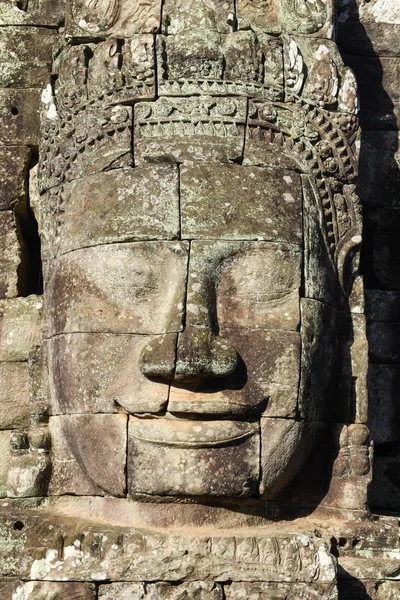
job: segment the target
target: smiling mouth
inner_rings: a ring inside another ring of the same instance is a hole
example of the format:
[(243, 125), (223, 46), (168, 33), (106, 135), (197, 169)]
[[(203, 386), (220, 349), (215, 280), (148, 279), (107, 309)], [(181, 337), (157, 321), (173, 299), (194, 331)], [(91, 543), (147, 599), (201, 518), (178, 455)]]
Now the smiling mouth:
[(216, 447), (240, 442), (254, 435), (259, 433), (259, 422), (230, 421), (226, 420), (211, 421), (189, 420), (173, 420), (160, 418), (154, 419), (143, 419), (131, 417), (134, 422), (133, 437), (151, 444), (183, 448), (193, 448)]

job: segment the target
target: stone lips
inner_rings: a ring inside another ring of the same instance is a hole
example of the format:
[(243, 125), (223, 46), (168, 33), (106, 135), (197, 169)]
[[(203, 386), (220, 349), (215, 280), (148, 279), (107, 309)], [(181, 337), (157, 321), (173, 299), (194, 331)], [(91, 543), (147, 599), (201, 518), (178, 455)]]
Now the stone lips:
[(237, 421), (200, 421), (196, 420), (190, 421), (184, 421), (164, 419), (156, 419), (152, 420), (137, 420), (137, 432), (135, 432), (134, 437), (139, 440), (151, 444), (164, 444), (168, 446), (183, 448), (199, 447), (198, 448), (214, 447), (244, 440), (258, 432), (258, 423), (255, 424)]

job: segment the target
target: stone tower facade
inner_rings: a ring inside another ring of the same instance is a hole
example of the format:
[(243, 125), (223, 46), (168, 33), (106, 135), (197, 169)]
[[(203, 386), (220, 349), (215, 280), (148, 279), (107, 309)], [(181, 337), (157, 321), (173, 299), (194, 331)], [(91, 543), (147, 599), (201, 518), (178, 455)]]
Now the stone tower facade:
[(379, 488), (391, 489), (385, 474), (392, 463), (374, 458), (373, 443), (379, 424), (376, 393), (369, 402), (366, 297), (369, 341), (385, 339), (371, 323), (368, 310), (378, 312), (379, 295), (363, 288), (371, 280), (362, 249), (366, 159), (363, 152), (357, 79), (336, 45), (349, 29), (357, 35), (359, 15), (352, 6), (340, 6), (333, 0), (71, 0), (65, 3), (2, 3), (0, 41), (4, 56), (0, 110), (4, 131), (0, 225), (3, 235), (0, 247), (0, 372), (3, 383), (0, 393), (0, 488), (2, 520), (0, 528), (0, 599), (15, 600), (294, 600), (400, 598), (398, 518), (373, 513), (383, 509)]

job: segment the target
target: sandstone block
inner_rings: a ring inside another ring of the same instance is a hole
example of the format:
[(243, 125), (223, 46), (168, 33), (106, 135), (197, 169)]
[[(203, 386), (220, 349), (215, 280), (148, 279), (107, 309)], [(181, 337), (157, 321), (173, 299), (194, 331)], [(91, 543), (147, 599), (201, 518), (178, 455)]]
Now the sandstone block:
[(99, 589), (99, 600), (178, 600), (183, 597), (188, 600), (222, 600), (223, 594), (221, 585), (210, 582), (200, 582), (181, 583), (178, 585), (172, 585), (166, 582), (162, 582), (144, 585), (140, 583), (116, 583), (109, 585), (102, 585)]
[(400, 344), (399, 340), (400, 330), (400, 323), (394, 323), (370, 322), (367, 327), (369, 346), (369, 353), (370, 361), (374, 363), (382, 363), (387, 364), (400, 363)]
[[(349, 314), (336, 310), (331, 306), (304, 297), (301, 301), (301, 327), (302, 351), (301, 378), (299, 392), (299, 414), (307, 421), (322, 421), (345, 422), (354, 417), (356, 409), (354, 402), (352, 387), (353, 381), (351, 347), (353, 340), (352, 322)], [(335, 374), (340, 372), (340, 377)]]
[(397, 401), (400, 391), (400, 365), (370, 364), (368, 372), (369, 409), (368, 424), (370, 431), (371, 439), (376, 443), (394, 443), (399, 439), (400, 433), (400, 414)]
[(2, 62), (0, 66), (0, 76), (1, 86), (7, 88), (42, 88), (51, 71), (52, 53), (52, 47), (56, 38), (54, 30), (46, 28), (28, 27), (9, 27), (0, 27), (0, 50), (2, 57)]
[(39, 145), (39, 105), (41, 90), (37, 88), (15, 89), (7, 88), (9, 89), (0, 89), (0, 126), (2, 133), (2, 144), (7, 145)]
[(116, 583), (113, 583), (109, 585), (100, 585), (99, 590), (99, 600), (143, 600), (147, 595), (145, 591), (145, 587), (143, 583), (133, 583), (120, 582)]
[(394, 130), (398, 128), (400, 113), (400, 97), (397, 83), (399, 78), (400, 58), (382, 57), (382, 58), (359, 56), (343, 55), (344, 63), (351, 67), (355, 74), (359, 86), (360, 104), (360, 124), (363, 129), (382, 130)]
[[(203, 96), (246, 96), (279, 101), (283, 99), (283, 59), (281, 42), (272, 36), (260, 32), (246, 31), (237, 31), (222, 36), (219, 31), (221, 23), (216, 24), (215, 19), (219, 19), (220, 13), (201, 4), (185, 11), (185, 19), (170, 25), (174, 28), (180, 26), (180, 31), (175, 35), (158, 36), (157, 43), (159, 96), (174, 96), (178, 97), (198, 95)], [(234, 20), (234, 12), (227, 12), (226, 23)], [(165, 30), (169, 32), (170, 24), (165, 20)], [(227, 6), (230, 1), (220, 5), (221, 9)], [(200, 22), (198, 26), (194, 25), (199, 18)], [(192, 19), (194, 10), (198, 13)]]
[(189, 160), (204, 162), (233, 162), (241, 159), (244, 142), (244, 125), (246, 118), (246, 100), (242, 98), (213, 98), (205, 96), (185, 98), (159, 98), (155, 103), (138, 103), (134, 109), (135, 139), (134, 155), (136, 164), (147, 162), (182, 162)]
[(80, 0), (68, 0), (67, 6), (66, 33), (68, 37), (76, 40), (109, 36), (116, 36), (122, 38), (126, 38), (138, 33), (154, 33), (160, 28), (162, 0), (151, 0), (145, 4), (138, 0), (131, 1), (123, 0), (118, 4), (118, 10), (110, 10), (105, 14), (101, 7), (88, 5)]
[(186, 243), (151, 242), (139, 242), (127, 244), (114, 244), (78, 250), (65, 255), (53, 261), (50, 267), (51, 274), (47, 283), (48, 307), (48, 330), (50, 334), (74, 332), (88, 332), (156, 334), (179, 331), (182, 326), (182, 314), (185, 289), (187, 253), (188, 248)]
[[(87, 93), (90, 100), (99, 102), (103, 99), (105, 94), (115, 103), (125, 101), (151, 100), (155, 98), (155, 71), (154, 36), (149, 34), (138, 34), (122, 41), (112, 38), (92, 46), (93, 52), (87, 59), (88, 64)], [(63, 81), (65, 100), (68, 96), (68, 80)], [(69, 50), (70, 54), (77, 48), (73, 46)], [(64, 60), (68, 64), (68, 54)]]
[(42, 315), (43, 299), (39, 296), (32, 295), (25, 298), (17, 298), (9, 300), (0, 300), (0, 361), (27, 361), (30, 352), (35, 346), (39, 345), (42, 339)]
[(303, 217), (304, 223), (303, 229), (304, 233), (304, 275), (305, 297), (314, 299), (348, 312), (349, 308), (349, 303), (338, 280), (338, 274), (332, 266), (324, 235), (321, 226), (322, 215), (316, 208), (320, 203), (319, 195), (312, 178), (302, 175), (304, 207)]
[(29, 162), (29, 157), (30, 153), (28, 147), (20, 146), (0, 146), (0, 210), (5, 210), (13, 208), (17, 204), (24, 201), (25, 197), (25, 191), (27, 174)]
[(165, 0), (163, 9), (162, 32), (171, 35), (177, 35), (189, 27), (193, 29), (201, 28), (205, 38), (210, 31), (216, 31), (227, 34), (231, 32), (230, 21), (230, 13), (234, 15), (234, 5), (233, 0), (224, 0), (218, 3), (214, 2), (209, 7), (204, 4), (194, 3), (189, 0)]
[(28, 367), (27, 362), (9, 362), (11, 363), (2, 362), (0, 365), (0, 429), (7, 429), (22, 428), (28, 426), (29, 422), (29, 390)]
[(0, 298), (15, 298), (18, 294), (18, 270), (21, 260), (21, 250), (17, 230), (17, 226), (14, 213), (11, 211), (1, 211), (0, 216)]
[(302, 240), (301, 208), (302, 203), (300, 179), (298, 175), (290, 172), (253, 167), (244, 168), (236, 165), (228, 165), (202, 164), (204, 165), (182, 166), (181, 171), (181, 185), (182, 237), (190, 239), (208, 238), (251, 239), (281, 241), (300, 244)]
[(257, 584), (251, 583), (233, 583), (224, 587), (226, 600), (246, 600), (250, 598), (253, 600), (263, 600), (269, 598), (276, 600), (296, 600), (299, 598), (306, 600), (317, 600), (321, 598), (325, 600), (338, 600), (336, 584), (294, 584), (276, 583), (272, 582), (270, 583), (261, 583)]
[(194, 421), (161, 419), (145, 420), (130, 417), (129, 424), (128, 469), (128, 490), (132, 494), (199, 496), (248, 496), (254, 494), (258, 487), (259, 475), (259, 437), (258, 424), (234, 421)]
[(319, 423), (313, 422), (297, 421), (289, 419), (261, 418), (261, 479), (260, 494), (266, 498), (271, 498), (291, 480), (306, 460), (312, 449), (320, 429)]
[(156, 413), (165, 408), (168, 398), (168, 379), (164, 381), (146, 377), (140, 370), (140, 355), (152, 343), (158, 351), (157, 365), (163, 360), (169, 363), (171, 373), (174, 367), (176, 334), (155, 337), (135, 335), (91, 334), (75, 333), (53, 337), (48, 343), (50, 362), (50, 381), (53, 414), (94, 413), (108, 413), (117, 412), (122, 409), (132, 413), (151, 412)]
[(368, 321), (375, 322), (400, 322), (400, 291), (383, 290), (375, 289), (365, 289), (365, 312)]
[(390, 3), (375, 2), (371, 4), (358, 5), (357, 3), (349, 3), (341, 5), (337, 23), (337, 40), (342, 52), (354, 55), (373, 56), (400, 56), (400, 14), (397, 5)]
[(256, 328), (296, 330), (299, 320), (299, 296), (301, 261), (301, 254), (299, 246), (265, 242), (213, 241), (204, 240), (191, 242), (187, 303), (187, 323), (193, 325), (215, 324), (217, 320), (220, 327), (231, 328)]
[[(336, 583), (336, 558), (330, 553), (327, 545), (319, 535), (302, 530), (293, 531), (293, 526), (283, 522), (266, 529), (258, 527), (252, 528), (251, 533), (235, 530), (215, 531), (205, 534), (199, 532), (197, 520), (194, 528), (171, 529), (138, 527), (114, 527), (104, 523), (88, 522), (86, 514), (76, 517), (67, 512), (57, 516), (41, 515), (33, 520), (26, 543), (22, 545), (8, 521), (3, 529), (9, 548), (13, 549), (13, 537), (17, 537), (14, 563), (19, 566), (21, 577), (28, 580), (34, 577), (43, 581), (59, 580), (60, 573), (70, 581), (95, 581), (103, 585), (113, 582), (145, 583), (147, 588), (151, 582), (169, 582), (173, 584), (207, 582), (225, 583), (229, 581), (258, 583), (269, 581), (293, 583)], [(65, 541), (63, 554), (60, 547), (60, 535)], [(395, 565), (395, 559), (390, 559), (389, 569)], [(85, 500), (83, 505), (90, 506), (89, 502)], [(168, 521), (168, 514), (162, 520)], [(164, 504), (163, 511), (167, 512)]]
[[(300, 338), (297, 332), (265, 330), (221, 328), (219, 336), (221, 343), (235, 350), (239, 357), (238, 366), (234, 372), (218, 380), (202, 380), (180, 385), (175, 381), (171, 387), (168, 408), (169, 412), (198, 414), (253, 415), (263, 415), (288, 418), (295, 417), (297, 411), (300, 357)], [(183, 358), (180, 340), (178, 346), (177, 371), (180, 363)]]
[(95, 600), (96, 596), (95, 586), (92, 584), (68, 582), (49, 582), (31, 581), (25, 582), (17, 580), (11, 580), (8, 582), (0, 582), (0, 593), (5, 594), (1, 597), (5, 599), (20, 600)]
[[(152, 239), (174, 240), (178, 235), (179, 224), (178, 173), (172, 165), (155, 165), (128, 169), (124, 169), (93, 175), (81, 180), (77, 180), (67, 186), (61, 199), (65, 206), (60, 233), (61, 242), (59, 248), (60, 253), (83, 247), (119, 242)], [(90, 213), (90, 219), (82, 221), (82, 213)]]
[(400, 207), (400, 173), (399, 166), (400, 160), (400, 137), (397, 131), (364, 131), (362, 135), (362, 143), (360, 155), (358, 186), (358, 193), (363, 203), (369, 206), (389, 208)]
[(0, 17), (2, 25), (32, 25), (52, 27), (60, 26), (64, 17), (64, 3), (51, 0), (29, 0), (29, 3), (25, 0), (20, 3), (19, 7), (12, 3), (7, 1), (0, 2)]
[(11, 432), (8, 430), (0, 430), (0, 498), (4, 498), (7, 496), (8, 484), (8, 474), (10, 466), (11, 453), (10, 440), (10, 436)]
[(377, 287), (388, 290), (400, 290), (400, 262), (397, 250), (400, 239), (400, 210), (397, 208), (378, 208), (368, 210), (367, 221), (368, 229), (366, 233), (370, 236), (369, 243), (369, 248), (370, 266), (372, 278), (371, 284), (367, 287)]
[(50, 417), (49, 424), (52, 441), (52, 473), (49, 491), (50, 495), (74, 494), (79, 495), (104, 495), (123, 496), (125, 488), (125, 475), (126, 423), (128, 418), (124, 415), (67, 415)]
[(280, 2), (275, 1), (270, 3), (268, 11), (263, 4), (257, 4), (244, 0), (238, 0), (237, 9), (238, 24), (240, 29), (246, 29), (250, 27), (261, 31), (270, 33), (307, 34), (312, 34), (318, 37), (331, 38), (333, 34), (333, 18), (334, 4), (331, 0), (325, 3), (316, 5), (310, 10), (306, 12), (294, 11), (291, 3), (285, 0)]
[(373, 478), (368, 490), (368, 504), (373, 510), (398, 511), (400, 507), (400, 482), (399, 453), (396, 447), (386, 449), (384, 445), (381, 449), (378, 445), (375, 450), (373, 465)]

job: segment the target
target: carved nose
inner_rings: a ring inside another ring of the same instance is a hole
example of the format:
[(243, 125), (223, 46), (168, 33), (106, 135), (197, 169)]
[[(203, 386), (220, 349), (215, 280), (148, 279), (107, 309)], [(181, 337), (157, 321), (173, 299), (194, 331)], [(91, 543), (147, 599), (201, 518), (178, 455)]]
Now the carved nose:
[(185, 329), (178, 337), (177, 355), (174, 378), (175, 381), (184, 382), (192, 382), (200, 379), (219, 378), (226, 377), (235, 371), (238, 365), (238, 356), (236, 351), (223, 340), (215, 335), (209, 327), (203, 326), (192, 326), (188, 325)]

